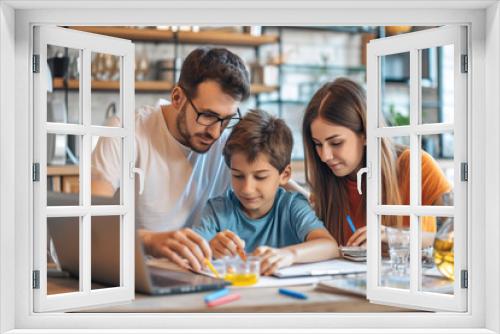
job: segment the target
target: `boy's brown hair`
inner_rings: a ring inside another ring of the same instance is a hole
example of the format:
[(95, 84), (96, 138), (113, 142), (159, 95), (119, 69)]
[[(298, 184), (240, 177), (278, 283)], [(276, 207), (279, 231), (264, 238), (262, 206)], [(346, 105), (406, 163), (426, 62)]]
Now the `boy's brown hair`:
[(290, 162), (293, 145), (293, 137), (290, 129), (283, 120), (272, 116), (266, 112), (261, 110), (250, 110), (234, 128), (228, 139), (224, 148), (223, 153), (227, 166), (231, 167), (231, 158), (234, 153), (242, 153), (246, 155), (249, 163), (254, 162), (260, 152), (264, 154), (268, 157), (270, 164), (282, 173), (286, 167)]

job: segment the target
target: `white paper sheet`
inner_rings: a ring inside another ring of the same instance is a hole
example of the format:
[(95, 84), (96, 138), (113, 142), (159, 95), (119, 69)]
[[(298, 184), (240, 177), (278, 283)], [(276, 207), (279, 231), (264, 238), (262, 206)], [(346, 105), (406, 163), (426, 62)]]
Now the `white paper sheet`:
[(353, 262), (341, 259), (336, 259), (332, 260), (305, 264), (300, 264), (281, 269), (274, 274), (274, 276), (284, 278), (329, 275), (340, 275), (366, 272), (366, 263)]
[(269, 276), (260, 276), (259, 280), (256, 284), (249, 286), (231, 286), (231, 289), (245, 288), (243, 289), (252, 288), (279, 287), (286, 286), (293, 286), (314, 284), (324, 280), (330, 280), (333, 276), (312, 276), (306, 277), (284, 278), (280, 278)]
[[(326, 280), (330, 280), (336, 275), (357, 272), (366, 272), (366, 264), (355, 263), (345, 260), (338, 259), (328, 261), (305, 264), (296, 265), (286, 268), (280, 269), (279, 272), (284, 272), (286, 276), (279, 277), (267, 276), (260, 276), (259, 280), (256, 284), (249, 286), (232, 286), (232, 289), (238, 289), (274, 287), (291, 286), (314, 284)], [(153, 266), (170, 270), (190, 272), (181, 268), (165, 259), (153, 259), (148, 259), (148, 264)], [(214, 275), (207, 269), (198, 274), (214, 277)], [(321, 271), (328, 271), (331, 273), (320, 275)], [(310, 275), (311, 269), (314, 275)], [(292, 272), (295, 276), (289, 274)]]

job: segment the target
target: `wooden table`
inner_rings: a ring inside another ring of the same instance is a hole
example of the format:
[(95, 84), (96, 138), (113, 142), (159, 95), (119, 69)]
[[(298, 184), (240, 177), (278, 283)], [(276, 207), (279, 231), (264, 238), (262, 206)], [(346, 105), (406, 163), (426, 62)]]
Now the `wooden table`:
[[(270, 313), (293, 312), (412, 312), (416, 310), (373, 304), (364, 298), (355, 296), (330, 293), (315, 290), (315, 285), (311, 285), (294, 286), (293, 289), (307, 294), (309, 298), (305, 300), (299, 300), (280, 295), (277, 288), (237, 288), (231, 287), (230, 289), (241, 293), (241, 299), (221, 306), (210, 308), (205, 305), (203, 298), (208, 292), (163, 296), (149, 296), (137, 293), (135, 300), (126, 304), (112, 306), (85, 308), (77, 312), (118, 313), (198, 313), (213, 312), (236, 313)], [(48, 291), (52, 293), (75, 291), (78, 285), (76, 280), (60, 278), (50, 278), (48, 284)]]

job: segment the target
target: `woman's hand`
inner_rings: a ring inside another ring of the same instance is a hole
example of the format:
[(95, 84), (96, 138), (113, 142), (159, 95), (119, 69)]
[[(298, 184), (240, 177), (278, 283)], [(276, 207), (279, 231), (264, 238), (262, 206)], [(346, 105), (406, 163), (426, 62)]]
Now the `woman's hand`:
[[(367, 236), (367, 227), (365, 226), (356, 230), (356, 232), (351, 236), (347, 242), (346, 246), (366, 246)], [(383, 245), (388, 243), (387, 242), (386, 227), (384, 226), (380, 226), (380, 239)]]
[(361, 246), (366, 244), (367, 236), (367, 230), (366, 226), (363, 226), (355, 231), (355, 233), (351, 236), (347, 242), (346, 246)]
[(295, 254), (291, 250), (287, 249), (281, 249), (273, 248), (266, 246), (259, 246), (252, 254), (253, 256), (257, 256), (261, 257), (260, 266), (260, 271), (262, 275), (270, 275), (274, 273), (277, 269), (284, 267), (289, 266), (294, 263), (295, 258)]
[(240, 239), (236, 234), (229, 230), (224, 230), (226, 231), (219, 232), (209, 243), (212, 250), (215, 258), (220, 258), (226, 256), (234, 256), (238, 255), (238, 249), (245, 251), (245, 244), (244, 240)]

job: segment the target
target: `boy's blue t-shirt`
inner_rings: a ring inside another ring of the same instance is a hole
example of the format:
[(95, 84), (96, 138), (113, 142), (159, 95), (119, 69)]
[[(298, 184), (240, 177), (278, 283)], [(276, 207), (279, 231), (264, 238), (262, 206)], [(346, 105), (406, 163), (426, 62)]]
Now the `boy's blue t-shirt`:
[(218, 233), (225, 230), (230, 230), (245, 241), (245, 251), (249, 253), (259, 246), (269, 246), (275, 248), (280, 248), (304, 242), (309, 232), (316, 229), (324, 228), (323, 222), (318, 218), (304, 196), (294, 192), (288, 192), (282, 188), (278, 188), (273, 207), (265, 216), (258, 219), (250, 219), (242, 209), (239, 201), (231, 189), (223, 196), (217, 197), (209, 200), (203, 211), (200, 223), (195, 226), (193, 230), (209, 241)]

